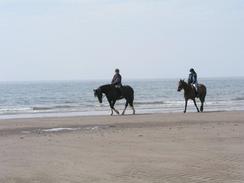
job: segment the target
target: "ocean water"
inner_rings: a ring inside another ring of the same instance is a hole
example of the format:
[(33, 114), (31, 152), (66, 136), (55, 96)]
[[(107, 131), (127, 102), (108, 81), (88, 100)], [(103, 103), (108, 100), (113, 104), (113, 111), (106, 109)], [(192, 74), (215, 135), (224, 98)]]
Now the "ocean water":
[[(106, 98), (101, 105), (93, 94), (93, 89), (108, 83), (105, 81), (60, 81), (58, 82), (0, 82), (0, 118), (4, 119), (9, 118), (35, 117), (50, 116), (66, 116), (89, 115), (107, 115), (111, 113)], [(178, 112), (182, 112), (184, 108), (184, 103), (183, 92), (177, 92), (178, 80), (174, 79), (169, 79), (165, 80), (136, 80), (124, 81), (124, 83), (132, 86), (135, 91), (135, 108), (138, 113)], [(205, 84), (208, 89), (205, 106), (205, 111), (223, 111), (244, 110), (244, 78), (238, 78), (216, 79), (200, 79), (199, 82)], [(116, 108), (122, 111), (124, 107), (124, 100), (122, 100), (117, 103)], [(192, 112), (196, 111), (192, 102), (189, 102), (188, 111)], [(126, 114), (132, 113), (129, 107)]]

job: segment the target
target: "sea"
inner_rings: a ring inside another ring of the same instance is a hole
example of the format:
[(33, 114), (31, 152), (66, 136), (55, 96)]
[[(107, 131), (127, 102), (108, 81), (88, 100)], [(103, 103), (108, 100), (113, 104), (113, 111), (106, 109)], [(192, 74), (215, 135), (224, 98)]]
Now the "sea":
[[(78, 116), (97, 115), (110, 115), (110, 109), (105, 97), (101, 105), (94, 96), (93, 90), (104, 84), (109, 82), (100, 80), (98, 81), (51, 81), (29, 82), (0, 82), (0, 119), (23, 118), (48, 117)], [(177, 92), (179, 79), (155, 79), (153, 80), (130, 80), (124, 81), (124, 85), (129, 85), (133, 87), (135, 92), (135, 101), (134, 103), (137, 114), (154, 113), (164, 113), (183, 112), (184, 108), (184, 101), (183, 92)], [(205, 105), (205, 111), (209, 112), (214, 111), (240, 111), (244, 110), (244, 78), (200, 78), (199, 83), (205, 84), (207, 88), (207, 95)], [(126, 101), (122, 100), (116, 104), (116, 108), (121, 111), (123, 110), (125, 102)], [(193, 102), (189, 102), (188, 108), (188, 112), (196, 112)], [(129, 106), (126, 114), (131, 114), (132, 112)], [(198, 104), (200, 107), (200, 102), (198, 99)]]

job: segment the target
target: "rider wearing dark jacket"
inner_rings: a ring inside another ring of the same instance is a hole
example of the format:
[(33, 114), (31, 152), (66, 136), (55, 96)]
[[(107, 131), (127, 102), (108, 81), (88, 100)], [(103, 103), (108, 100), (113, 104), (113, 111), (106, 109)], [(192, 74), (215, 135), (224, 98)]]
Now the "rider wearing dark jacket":
[(198, 83), (197, 74), (193, 68), (192, 69), (191, 67), (189, 76), (188, 80), (188, 84), (190, 84), (194, 86), (196, 90), (196, 91), (198, 95)]
[(115, 72), (115, 74), (112, 80), (111, 84), (116, 86), (121, 87), (122, 85), (122, 75), (121, 77), (119, 69), (116, 69)]
[(188, 80), (188, 84), (194, 84), (192, 85), (197, 84), (198, 84), (197, 79), (197, 74), (193, 68), (189, 70), (191, 71), (190, 72)]
[(115, 72), (115, 74), (112, 80), (111, 84), (115, 86), (116, 89), (117, 87), (118, 95), (121, 96), (122, 96), (122, 75), (121, 77), (119, 69), (116, 69)]

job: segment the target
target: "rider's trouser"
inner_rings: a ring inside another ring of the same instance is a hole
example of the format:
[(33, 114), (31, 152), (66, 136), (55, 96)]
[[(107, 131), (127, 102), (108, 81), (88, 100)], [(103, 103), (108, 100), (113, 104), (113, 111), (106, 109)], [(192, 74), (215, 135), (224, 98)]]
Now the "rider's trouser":
[(196, 90), (197, 93), (198, 91), (198, 83), (197, 83), (193, 84), (193, 85)]

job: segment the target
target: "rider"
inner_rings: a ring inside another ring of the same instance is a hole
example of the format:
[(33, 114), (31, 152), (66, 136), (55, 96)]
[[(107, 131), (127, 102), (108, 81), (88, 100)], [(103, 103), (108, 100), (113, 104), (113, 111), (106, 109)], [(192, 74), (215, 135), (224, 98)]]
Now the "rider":
[(189, 76), (188, 80), (188, 84), (189, 84), (193, 85), (196, 90), (196, 95), (198, 95), (198, 83), (197, 74), (193, 68), (192, 69), (191, 67)]
[(120, 94), (121, 96), (122, 90), (121, 92), (122, 84), (122, 76), (120, 75), (120, 71), (121, 70), (117, 69), (115, 70), (115, 74), (112, 80), (111, 84), (115, 86), (115, 88), (119, 89)]

